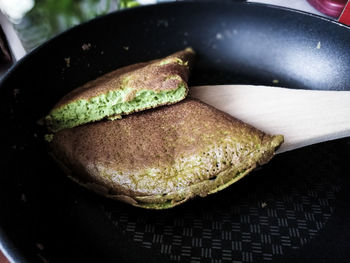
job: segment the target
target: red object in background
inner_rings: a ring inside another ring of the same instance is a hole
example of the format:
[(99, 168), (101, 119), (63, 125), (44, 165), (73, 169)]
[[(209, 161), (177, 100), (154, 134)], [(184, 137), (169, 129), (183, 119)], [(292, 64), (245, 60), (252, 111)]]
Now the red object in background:
[(340, 16), (347, 2), (347, 0), (307, 0), (308, 2), (318, 10), (323, 13), (329, 16), (337, 18)]
[(2, 253), (0, 250), (0, 263), (10, 263), (7, 259)]
[(349, 0), (345, 7), (340, 17), (339, 18), (339, 22), (341, 22), (342, 23), (350, 26), (350, 2)]

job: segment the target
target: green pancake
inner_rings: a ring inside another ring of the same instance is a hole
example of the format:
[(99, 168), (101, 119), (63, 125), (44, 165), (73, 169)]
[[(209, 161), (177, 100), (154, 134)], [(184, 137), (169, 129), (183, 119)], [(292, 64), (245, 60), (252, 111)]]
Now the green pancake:
[(243, 177), (258, 166), (268, 162), (274, 155), (275, 150), (283, 143), (283, 135), (269, 135), (236, 119), (231, 116), (195, 99), (187, 98), (179, 103), (133, 114), (115, 122), (107, 120), (88, 124), (57, 132), (49, 144), (51, 152), (55, 159), (64, 169), (70, 178), (89, 189), (107, 197), (123, 201), (135, 206), (152, 209), (163, 209), (173, 207), (197, 196), (203, 197), (221, 190), (227, 187)]
[(48, 128), (52, 132), (56, 132), (63, 129), (75, 127), (86, 123), (93, 122), (106, 118), (118, 118), (122, 115), (126, 115), (135, 112), (157, 107), (163, 105), (168, 105), (180, 101), (186, 97), (188, 90), (187, 82), (189, 75), (189, 69), (194, 57), (194, 51), (190, 48), (173, 54), (165, 58), (132, 65), (115, 70), (87, 83), (80, 87), (70, 92), (59, 101), (45, 118), (45, 122)]

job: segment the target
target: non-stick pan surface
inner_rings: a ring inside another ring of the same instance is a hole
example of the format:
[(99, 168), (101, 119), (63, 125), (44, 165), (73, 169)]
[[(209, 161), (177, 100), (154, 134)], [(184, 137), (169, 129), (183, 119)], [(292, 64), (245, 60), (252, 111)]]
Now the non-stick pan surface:
[(32, 52), (16, 65), (2, 81), (0, 93), (1, 181), (0, 185), (1, 231), (1, 244), (11, 258), (18, 262), (150, 262), (180, 261), (185, 262), (347, 262), (350, 257), (350, 226), (349, 163), (350, 141), (345, 139), (313, 146), (279, 155), (271, 162), (221, 193), (202, 199), (197, 199), (176, 208), (164, 211), (148, 211), (105, 199), (87, 191), (71, 182), (48, 156), (43, 138), (45, 131), (36, 123), (62, 95), (81, 84), (117, 67), (163, 56), (191, 45), (199, 53), (190, 85), (243, 83), (273, 85), (278, 79), (278, 85), (293, 88), (350, 90), (350, 31), (347, 27), (313, 15), (264, 5), (240, 3), (187, 3), (180, 2), (137, 8), (105, 16), (77, 27), (61, 35)]

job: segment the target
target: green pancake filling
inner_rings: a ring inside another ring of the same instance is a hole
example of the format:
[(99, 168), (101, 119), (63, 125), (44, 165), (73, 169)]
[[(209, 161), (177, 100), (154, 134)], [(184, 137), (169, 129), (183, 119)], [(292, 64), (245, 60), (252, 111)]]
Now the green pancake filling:
[(138, 90), (131, 100), (127, 100), (134, 89), (128, 88), (111, 91), (106, 94), (102, 94), (88, 100), (83, 99), (72, 102), (52, 111), (45, 119), (46, 124), (55, 132), (63, 129), (76, 127), (83, 124), (100, 120), (107, 117), (126, 114), (143, 110), (170, 103), (175, 103), (185, 98), (187, 91), (186, 85), (183, 83), (179, 84), (177, 89), (158, 92), (151, 90)]

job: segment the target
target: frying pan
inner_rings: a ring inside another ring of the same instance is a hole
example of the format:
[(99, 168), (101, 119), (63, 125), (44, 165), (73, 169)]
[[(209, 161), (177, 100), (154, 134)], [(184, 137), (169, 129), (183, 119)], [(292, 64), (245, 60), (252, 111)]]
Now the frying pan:
[[(131, 9), (104, 16), (69, 30), (33, 51), (14, 66), (1, 82), (1, 124), (0, 135), (1, 141), (0, 226), (1, 246), (13, 262), (262, 262), (346, 262), (350, 257), (350, 231), (349, 158), (350, 142), (348, 138), (303, 148), (276, 156), (271, 162), (221, 193), (202, 199), (197, 199), (174, 209), (163, 211), (152, 211), (139, 209), (100, 197), (72, 183), (48, 156), (43, 138), (45, 130), (36, 123), (61, 96), (81, 84), (117, 67), (164, 56), (190, 45), (199, 53), (189, 85), (218, 84), (250, 84), (273, 85), (273, 80), (279, 79), (278, 85), (298, 89), (350, 90), (350, 31), (348, 27), (314, 15), (273, 6), (235, 2), (175, 2)], [(90, 49), (82, 48), (83, 44), (91, 44)]]

